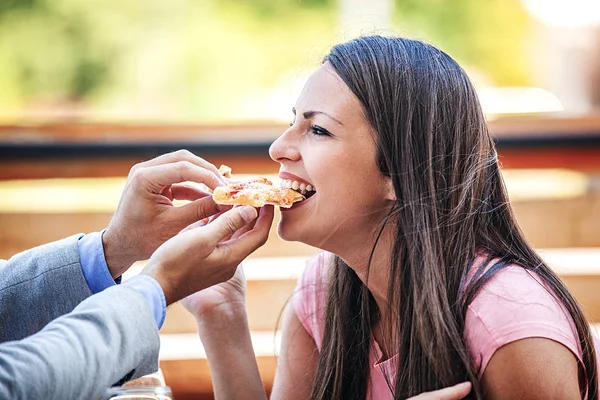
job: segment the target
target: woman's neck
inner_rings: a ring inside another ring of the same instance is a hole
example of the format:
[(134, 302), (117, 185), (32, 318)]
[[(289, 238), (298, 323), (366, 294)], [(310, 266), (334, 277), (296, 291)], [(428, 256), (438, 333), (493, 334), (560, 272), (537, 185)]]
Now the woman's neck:
[[(374, 299), (379, 309), (379, 318), (378, 325), (388, 326), (388, 287), (390, 280), (390, 264), (392, 259), (393, 239), (393, 232), (386, 226), (375, 247), (375, 238), (360, 241), (361, 245), (352, 246), (345, 246), (345, 252), (336, 252), (357, 275), (368, 288)], [(382, 348), (383, 352), (383, 341), (381, 329), (378, 328), (373, 331), (376, 339)], [(370, 264), (368, 263), (372, 251), (373, 253)]]

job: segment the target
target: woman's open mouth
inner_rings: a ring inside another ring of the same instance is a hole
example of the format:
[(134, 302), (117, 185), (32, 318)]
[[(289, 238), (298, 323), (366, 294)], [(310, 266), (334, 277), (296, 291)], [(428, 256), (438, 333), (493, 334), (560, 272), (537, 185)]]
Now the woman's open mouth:
[(286, 179), (282, 179), (279, 186), (283, 189), (291, 189), (298, 192), (305, 196), (305, 200), (304, 201), (316, 194), (316, 189), (313, 185), (299, 182), (300, 181)]

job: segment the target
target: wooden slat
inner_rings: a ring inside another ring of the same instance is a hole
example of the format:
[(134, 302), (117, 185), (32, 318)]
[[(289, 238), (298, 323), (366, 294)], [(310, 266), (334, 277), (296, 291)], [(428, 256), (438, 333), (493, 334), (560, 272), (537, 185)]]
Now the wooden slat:
[(79, 232), (86, 233), (103, 230), (110, 223), (111, 213), (60, 213), (56, 214), (0, 213), (0, 258), (6, 259), (17, 253), (37, 246), (46, 243), (70, 236)]
[[(110, 223), (111, 213), (85, 213), (41, 213), (37, 214), (21, 213), (0, 213), (0, 258), (6, 259), (19, 252), (81, 232), (86, 233), (103, 230)], [(276, 257), (311, 255), (315, 253), (315, 249), (302, 243), (282, 241), (278, 236), (276, 232), (279, 213), (276, 213), (276, 220), (272, 227), (267, 244), (259, 249), (254, 254), (258, 257), (270, 256)]]
[(506, 118), (501, 118), (494, 120), (488, 121), (488, 126), (492, 136), (499, 138), (532, 137), (538, 136), (545, 137), (555, 135), (567, 136), (596, 135), (600, 132), (600, 113), (596, 112), (581, 116), (571, 117), (564, 117), (559, 114), (552, 116), (529, 116)]
[[(246, 302), (248, 310), (248, 318), (250, 327), (254, 330), (275, 331), (280, 324), (283, 311), (291, 298), (296, 284), (295, 279), (288, 279), (286, 280), (278, 280), (248, 281), (246, 289)], [(184, 309), (182, 305), (178, 304), (174, 304), (169, 307), (165, 321), (160, 333), (188, 333), (197, 331), (196, 323), (192, 315)]]
[[(300, 276), (308, 260), (320, 250), (309, 248), (310, 253), (303, 256), (289, 256), (281, 257), (252, 255), (243, 262), (246, 284), (246, 303), (248, 311), (248, 317), (250, 328), (257, 331), (273, 332), (279, 328), (285, 307), (289, 306), (295, 289), (297, 280)], [(193, 333), (197, 331), (196, 323), (192, 315), (180, 304), (176, 303), (168, 308), (166, 318), (161, 330), (161, 334)], [(145, 262), (138, 262), (123, 275), (124, 281), (138, 274), (143, 268)]]
[[(9, 141), (26, 141), (30, 142), (43, 141), (107, 141), (115, 139), (121, 141), (152, 141), (163, 142), (175, 140), (202, 140), (214, 138), (230, 138), (234, 140), (253, 138), (254, 139), (273, 139), (287, 129), (286, 123), (270, 122), (253, 122), (230, 124), (214, 124), (148, 123), (139, 122), (125, 123), (101, 123), (69, 121), (65, 122), (57, 122), (34, 123), (19, 125), (0, 125), (0, 140)], [(501, 118), (488, 121), (490, 132), (494, 137), (503, 138), (561, 135), (597, 135), (600, 131), (600, 112), (582, 116), (570, 117), (555, 115), (532, 116)]]
[[(151, 157), (144, 158), (85, 159), (58, 160), (54, 159), (33, 161), (29, 160), (4, 161), (0, 160), (0, 180), (27, 179), (68, 178), (101, 177), (122, 177), (127, 176), (132, 166)], [(277, 174), (280, 166), (268, 157), (268, 153), (262, 156), (227, 156), (218, 158), (204, 157), (210, 162), (218, 166), (224, 164), (230, 166), (236, 173), (253, 174)]]
[[(172, 388), (174, 396), (176, 400), (186, 400), (213, 399), (212, 384), (207, 360), (203, 359), (195, 359), (191, 360), (178, 360), (160, 361), (160, 367), (164, 374), (167, 385)], [(276, 356), (269, 357), (257, 357), (258, 366), (267, 393), (270, 393), (275, 374), (276, 364)]]
[(520, 226), (531, 244), (537, 248), (556, 247), (600, 247), (600, 191), (591, 191), (588, 195), (570, 199), (543, 199), (532, 201), (515, 201), (511, 203)]
[(114, 141), (125, 142), (155, 142), (160, 143), (176, 141), (194, 141), (217, 140), (221, 141), (272, 139), (282, 133), (288, 126), (283, 123), (264, 122), (228, 124), (173, 124), (156, 122), (151, 124), (145, 123), (103, 123), (81, 122), (49, 122), (47, 123), (36, 123), (25, 125), (0, 125), (0, 140), (10, 142), (48, 142), (56, 141), (79, 142)]
[[(195, 399), (203, 398), (212, 394), (212, 384), (210, 374), (210, 370), (203, 347), (197, 334), (166, 334), (161, 332), (160, 367), (167, 383), (172, 389), (176, 399), (185, 398)], [(276, 356), (279, 346), (275, 331), (251, 331), (252, 342), (261, 376), (268, 394), (271, 390), (275, 373), (276, 363)]]
[(520, 149), (516, 148), (504, 149), (499, 149), (498, 154), (499, 160), (503, 168), (519, 169), (536, 169), (561, 168), (587, 172), (600, 172), (600, 146), (595, 148), (566, 148), (562, 149), (550, 148), (534, 148)]
[[(4, 161), (0, 160), (0, 180), (28, 179), (69, 178), (98, 177), (121, 177), (126, 176), (133, 165), (147, 159), (141, 158), (89, 159), (78, 159), (62, 160), (52, 159)], [(504, 168), (525, 168), (529, 169), (538, 168), (562, 168), (588, 172), (600, 172), (600, 148), (583, 149), (509, 149), (499, 150), (499, 160)], [(225, 164), (231, 166), (236, 173), (253, 174), (276, 174), (279, 169), (279, 165), (269, 158), (268, 153), (263, 155), (204, 157), (210, 162), (216, 165)]]
[[(585, 196), (572, 199), (561, 199), (516, 201), (512, 203), (518, 221), (530, 242), (537, 248), (554, 247), (600, 247), (600, 192), (594, 191)], [(0, 212), (0, 258), (8, 258), (21, 251), (80, 232), (86, 233), (102, 230), (109, 224), (111, 212), (74, 212), (48, 213)], [(301, 243), (285, 242), (278, 238), (276, 231), (279, 214), (277, 212), (268, 243), (255, 253), (260, 257), (298, 256), (314, 254), (314, 249)]]

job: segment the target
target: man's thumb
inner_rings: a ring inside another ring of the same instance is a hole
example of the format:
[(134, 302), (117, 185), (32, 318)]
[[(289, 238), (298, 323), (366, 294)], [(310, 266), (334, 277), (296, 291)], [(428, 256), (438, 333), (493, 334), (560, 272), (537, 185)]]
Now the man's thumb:
[(257, 218), (258, 214), (256, 209), (250, 206), (243, 206), (241, 207), (237, 207), (225, 212), (209, 224), (203, 229), (217, 242), (218, 242), (231, 235), (252, 221)]

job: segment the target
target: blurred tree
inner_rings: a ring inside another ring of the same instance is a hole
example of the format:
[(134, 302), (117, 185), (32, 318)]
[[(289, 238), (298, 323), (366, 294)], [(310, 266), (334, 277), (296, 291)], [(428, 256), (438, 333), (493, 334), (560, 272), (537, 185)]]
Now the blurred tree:
[(396, 11), (397, 29), (401, 34), (406, 32), (433, 43), (447, 52), (462, 64), (486, 74), (489, 79), (499, 85), (523, 85), (531, 83), (528, 49), (528, 34), (530, 27), (529, 17), (523, 8), (520, 0), (396, 0)]
[[(40, 103), (59, 108), (75, 107), (90, 111), (84, 115), (102, 119), (127, 118), (141, 119), (212, 120), (262, 118), (279, 115), (282, 101), (291, 107), (290, 88), (294, 80), (301, 80), (309, 69), (314, 68), (333, 43), (339, 40), (337, 2), (333, 0), (172, 0), (168, 2), (161, 0), (0, 0), (0, 119), (11, 120)], [(497, 84), (522, 84), (528, 81), (527, 59), (522, 44), (528, 22), (518, 0), (396, 0), (394, 23), (399, 33), (431, 41), (468, 66), (484, 72)]]
[(58, 95), (69, 100), (76, 100), (86, 98), (96, 89), (105, 84), (109, 75), (106, 47), (102, 35), (95, 31), (89, 21), (91, 14), (68, 8), (61, 8), (58, 2), (46, 2), (38, 0), (4, 2), (0, 8), (0, 52), (6, 68), (14, 79), (13, 84), (13, 91), (23, 99)]

